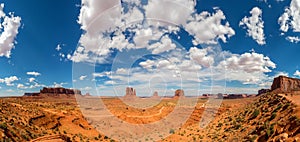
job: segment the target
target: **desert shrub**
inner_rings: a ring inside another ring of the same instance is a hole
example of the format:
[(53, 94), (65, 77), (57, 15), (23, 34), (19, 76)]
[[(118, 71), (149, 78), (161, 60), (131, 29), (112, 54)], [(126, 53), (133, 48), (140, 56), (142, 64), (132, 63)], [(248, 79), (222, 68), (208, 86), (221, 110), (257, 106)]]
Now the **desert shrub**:
[(273, 111), (273, 112), (277, 112), (280, 108), (281, 110), (282, 104), (279, 104)]
[(257, 135), (253, 135), (250, 139), (251, 142), (254, 142), (257, 138), (258, 136)]
[(253, 119), (257, 117), (260, 113), (260, 111), (256, 109), (255, 109), (250, 118), (251, 119)]
[(240, 117), (239, 117), (235, 120), (238, 122), (243, 122), (243, 119)]
[(1, 129), (6, 130), (7, 129), (7, 125), (4, 121), (4, 123), (1, 123), (0, 126)]
[(286, 110), (291, 104), (290, 103), (286, 103), (283, 107), (281, 111)]
[(272, 120), (275, 118), (276, 118), (276, 112), (273, 112), (269, 120), (271, 121)]
[(174, 129), (170, 129), (169, 133), (172, 134), (176, 133), (175, 132), (175, 130)]

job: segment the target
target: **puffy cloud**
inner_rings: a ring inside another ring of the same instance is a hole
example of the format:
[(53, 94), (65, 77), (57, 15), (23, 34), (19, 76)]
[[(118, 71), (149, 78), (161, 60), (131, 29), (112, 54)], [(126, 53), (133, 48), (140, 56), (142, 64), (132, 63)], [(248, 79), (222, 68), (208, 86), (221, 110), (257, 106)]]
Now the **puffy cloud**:
[(271, 72), (271, 68), (272, 69), (276, 68), (276, 64), (270, 60), (270, 58), (262, 54), (254, 53), (245, 53), (241, 55), (233, 55), (230, 57), (221, 62), (221, 65), (225, 65), (226, 66), (228, 70), (235, 70), (239, 71), (239, 70), (247, 72), (247, 73), (262, 72), (262, 73)]
[(152, 44), (148, 47), (147, 48), (151, 50), (152, 50), (153, 55), (154, 54), (157, 54), (172, 50), (176, 48), (176, 45), (173, 43), (172, 42), (170, 38), (168, 37), (170, 36), (165, 35), (167, 36), (164, 36), (162, 37), (161, 42), (159, 42)]
[(8, 86), (13, 86), (14, 84), (12, 83), (19, 80), (19, 78), (15, 76), (10, 76), (12, 77), (8, 77), (1, 79), (0, 77), (0, 83), (4, 83)]
[(119, 0), (112, 0), (108, 1), (102, 0), (82, 0), (82, 5), (78, 19), (79, 19), (78, 22), (81, 26), (81, 30), (82, 29), (88, 32), (85, 34), (93, 35), (97, 36), (99, 32), (104, 32), (115, 27), (118, 24), (117, 21), (121, 14), (121, 4)]
[(300, 77), (300, 71), (298, 70), (297, 69), (293, 75), (296, 76)]
[(247, 35), (251, 37), (260, 45), (264, 45), (265, 43), (264, 27), (264, 23), (262, 19), (262, 10), (260, 8), (256, 7), (255, 7), (250, 11), (251, 17), (245, 17), (240, 21), (239, 25), (242, 26), (247, 29)]
[(60, 44), (58, 44), (56, 48), (55, 49), (55, 50), (60, 51), (62, 48)]
[(35, 81), (35, 78), (29, 78), (30, 79), (28, 79), (30, 83), (31, 81), (31, 83)]
[(127, 74), (128, 73), (127, 69), (123, 68), (119, 68), (116, 70), (116, 74)]
[(227, 38), (231, 37), (231, 36), (235, 35), (235, 31), (231, 28), (228, 22), (225, 23), (225, 25), (222, 24), (226, 18), (224, 14), (221, 10), (216, 10), (216, 13), (212, 14), (208, 13), (210, 12), (205, 11), (199, 14), (196, 14), (191, 17), (190, 18), (187, 23), (184, 27), (189, 33), (195, 37), (194, 45), (199, 43), (202, 44), (216, 44), (218, 39), (220, 39), (224, 42), (227, 42)]
[(80, 76), (79, 79), (79, 80), (83, 80), (88, 77), (85, 75), (84, 76)]
[(18, 84), (17, 87), (19, 89), (27, 89), (29, 87), (27, 87), (22, 84)]
[(105, 81), (104, 84), (107, 85), (112, 85), (116, 84), (116, 82), (111, 80), (107, 81)]
[(148, 69), (152, 69), (156, 63), (154, 62), (156, 61), (151, 60), (147, 60), (143, 62), (141, 62), (138, 64), (144, 68)]
[(280, 76), (285, 76), (289, 77), (289, 74), (287, 72), (279, 71), (281, 72), (277, 72), (274, 76), (273, 78)]
[(1, 21), (3, 21), (0, 25), (0, 29), (2, 32), (0, 36), (0, 57), (3, 56), (10, 58), (11, 52), (12, 48), (13, 49), (16, 42), (15, 41), (16, 36), (17, 38), (18, 31), (21, 24), (21, 18), (17, 16), (14, 16), (13, 13), (9, 13), (9, 15), (6, 15), (3, 10), (4, 6), (4, 4), (1, 4), (0, 7), (0, 15)]
[(165, 0), (149, 0), (148, 3), (149, 4), (145, 6), (145, 14), (148, 19), (160, 21), (162, 21), (156, 24), (169, 24), (169, 23), (177, 25), (181, 25), (185, 24), (186, 20), (194, 10), (195, 1), (193, 0), (171, 0), (173, 1)]
[(300, 38), (297, 36), (287, 36), (286, 39), (287, 40), (290, 42), (294, 43), (298, 43), (300, 40)]
[(41, 73), (33, 71), (31, 72), (27, 72), (27, 75), (38, 76), (42, 75), (41, 74)]
[(64, 87), (62, 86), (68, 84), (63, 82), (59, 83), (55, 82), (53, 83), (53, 87), (57, 88), (58, 87)]
[(99, 77), (103, 77), (111, 75), (111, 72), (103, 72), (99, 73), (94, 73), (92, 74), (94, 78)]
[(286, 32), (290, 29), (294, 31), (295, 32), (300, 32), (300, 0), (291, 0), (290, 6), (286, 8), (284, 13), (279, 17), (278, 22), (280, 25), (280, 30), (284, 32)]
[(206, 56), (208, 55), (207, 49), (208, 51), (208, 48), (203, 49), (199, 49), (195, 47), (191, 47), (193, 48), (190, 48), (189, 52), (190, 54), (190, 58), (195, 62), (200, 65), (204, 66), (205, 67), (210, 67), (213, 63), (214, 65), (214, 57), (210, 56)]
[(230, 27), (228, 22), (225, 21), (226, 18), (221, 10), (217, 10), (215, 14), (211, 14), (207, 12), (203, 12), (200, 14), (194, 14), (196, 13), (194, 8), (196, 4), (194, 0), (176, 0), (172, 1), (166, 0), (150, 0), (146, 3), (142, 3), (139, 1), (122, 1), (122, 5), (119, 0), (113, 0), (109, 2), (88, 0), (82, 0), (82, 6), (80, 12), (78, 23), (85, 32), (81, 36), (78, 49), (71, 55), (67, 55), (67, 59), (71, 60), (74, 62), (95, 62), (102, 63), (106, 61), (114, 51), (121, 51), (125, 49), (139, 49), (144, 48), (151, 51), (155, 54), (158, 54), (175, 49), (176, 45), (169, 36), (170, 33), (177, 33), (181, 27), (195, 37), (194, 44), (203, 43), (217, 43), (217, 40), (220, 39), (226, 42), (228, 38), (235, 34), (234, 30)]

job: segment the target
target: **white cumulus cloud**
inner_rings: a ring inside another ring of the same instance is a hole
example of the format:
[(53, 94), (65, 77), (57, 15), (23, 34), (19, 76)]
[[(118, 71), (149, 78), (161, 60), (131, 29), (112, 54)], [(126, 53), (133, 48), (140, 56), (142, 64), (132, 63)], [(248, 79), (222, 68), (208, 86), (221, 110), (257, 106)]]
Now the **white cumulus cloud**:
[(286, 32), (290, 29), (294, 31), (295, 32), (300, 32), (300, 0), (291, 0), (290, 6), (286, 8), (284, 13), (279, 17), (278, 22), (280, 25), (280, 30), (284, 32)]
[(0, 22), (0, 29), (2, 32), (0, 35), (0, 57), (4, 56), (10, 59), (11, 51), (14, 47), (16, 42), (15, 43), (15, 38), (16, 38), (19, 31), (18, 31), (21, 24), (21, 18), (17, 16), (13, 16), (15, 15), (12, 13), (10, 13), (7, 15), (3, 12), (4, 4), (1, 4), (0, 7), (0, 18), (2, 22), (1, 24)]
[(251, 17), (245, 17), (240, 21), (239, 25), (242, 26), (247, 29), (247, 35), (253, 38), (259, 45), (263, 45), (267, 43), (265, 42), (264, 27), (264, 23), (262, 19), (262, 10), (260, 8), (256, 7), (255, 7), (250, 11)]
[(290, 42), (294, 43), (298, 43), (300, 40), (300, 38), (297, 36), (287, 36), (286, 39), (287, 40)]
[(293, 75), (296, 76), (300, 77), (300, 71), (298, 70), (297, 69)]
[(19, 80), (19, 78), (15, 76), (10, 76), (12, 77), (8, 77), (1, 79), (0, 77), (0, 83), (4, 83), (8, 86), (13, 86), (14, 85), (13, 81), (14, 82)]
[(245, 53), (241, 55), (236, 55), (234, 54), (230, 57), (221, 62), (221, 64), (226, 65), (227, 69), (230, 70), (239, 70), (247, 72), (247, 73), (262, 72), (262, 73), (271, 72), (271, 68), (272, 69), (276, 68), (276, 64), (270, 60), (270, 58), (262, 54), (256, 53)]
[(42, 75), (41, 74), (41, 73), (33, 71), (31, 72), (27, 72), (27, 75), (38, 76)]
[(218, 39), (220, 39), (224, 42), (227, 42), (227, 38), (231, 37), (231, 36), (235, 35), (235, 31), (231, 28), (228, 22), (226, 22), (224, 26), (222, 23), (226, 18), (222, 10), (216, 10), (216, 13), (212, 14), (208, 13), (210, 12), (205, 11), (199, 14), (196, 14), (189, 19), (187, 23), (184, 27), (189, 33), (195, 37), (195, 42), (198, 44), (216, 44)]
[(81, 76), (80, 75), (79, 80), (83, 80), (87, 78), (87, 76), (85, 74), (84, 76)]

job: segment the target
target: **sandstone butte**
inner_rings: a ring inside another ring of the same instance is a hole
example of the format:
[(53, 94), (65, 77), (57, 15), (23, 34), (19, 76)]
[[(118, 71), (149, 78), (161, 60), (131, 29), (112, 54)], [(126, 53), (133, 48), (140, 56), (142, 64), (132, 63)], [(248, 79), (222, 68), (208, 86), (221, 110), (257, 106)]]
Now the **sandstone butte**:
[(274, 79), (272, 85), (270, 89), (262, 89), (258, 91), (258, 95), (263, 94), (268, 92), (279, 93), (290, 93), (296, 91), (300, 91), (300, 79), (287, 77), (285, 76), (279, 76), (275, 78)]
[(44, 88), (39, 91), (41, 92), (33, 93), (25, 93), (24, 96), (55, 96), (64, 95), (68, 96), (81, 95), (81, 91), (76, 89), (68, 89), (60, 87), (54, 88), (50, 88), (44, 87)]

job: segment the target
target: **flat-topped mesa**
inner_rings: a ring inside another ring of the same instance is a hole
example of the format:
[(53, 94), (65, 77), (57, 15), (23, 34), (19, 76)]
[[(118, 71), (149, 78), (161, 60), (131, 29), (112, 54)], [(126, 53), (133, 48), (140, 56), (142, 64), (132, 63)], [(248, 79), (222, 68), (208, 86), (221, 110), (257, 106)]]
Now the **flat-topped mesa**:
[(44, 87), (41, 91), (40, 89), (40, 94), (62, 94), (73, 95), (77, 94), (75, 95), (81, 95), (81, 91), (76, 89), (68, 89), (60, 87), (54, 88), (50, 88)]
[(289, 92), (298, 91), (300, 90), (300, 79), (285, 77), (287, 76), (281, 76), (274, 78), (273, 83), (271, 87), (271, 89), (273, 92), (280, 93), (285, 93)]
[(176, 98), (180, 97), (184, 97), (184, 91), (181, 89), (179, 89), (175, 91), (174, 97)]
[(50, 88), (44, 87), (44, 88), (39, 91), (41, 92), (31, 93), (24, 93), (24, 96), (31, 97), (74, 97), (76, 95), (81, 95), (81, 91), (76, 89), (68, 89), (60, 87), (56, 88)]
[(135, 89), (131, 88), (132, 87), (128, 87), (126, 88), (126, 92), (125, 96), (127, 96), (136, 97), (136, 93)]

